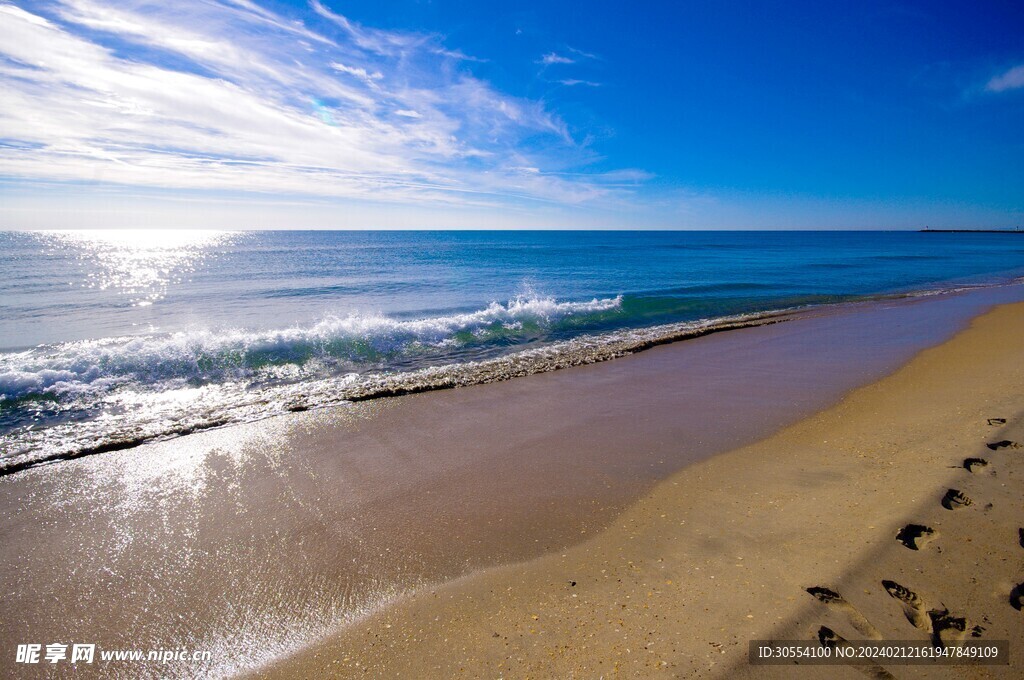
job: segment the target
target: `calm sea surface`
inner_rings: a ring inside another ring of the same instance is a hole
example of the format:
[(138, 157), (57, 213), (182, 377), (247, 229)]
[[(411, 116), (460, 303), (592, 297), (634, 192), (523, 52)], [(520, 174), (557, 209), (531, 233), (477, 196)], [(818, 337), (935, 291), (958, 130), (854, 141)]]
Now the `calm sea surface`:
[(484, 361), (523, 351), (549, 350), (664, 325), (892, 294), (927, 293), (1007, 281), (1024, 275), (1024, 236), (1009, 234), (929, 234), (900, 232), (329, 232), (68, 231), (0, 234), (0, 461), (39, 460), (92, 447), (150, 438), (282, 412), (299, 396), (313, 406), (368, 376)]

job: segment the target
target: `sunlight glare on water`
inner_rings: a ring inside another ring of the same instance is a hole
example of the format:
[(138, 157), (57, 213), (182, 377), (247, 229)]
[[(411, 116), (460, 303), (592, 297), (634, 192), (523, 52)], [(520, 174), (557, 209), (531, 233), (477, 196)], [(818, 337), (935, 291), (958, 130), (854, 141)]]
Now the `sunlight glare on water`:
[(208, 230), (73, 230), (38, 232), (38, 237), (50, 248), (69, 251), (74, 258), (88, 265), (85, 281), (76, 283), (86, 287), (115, 291), (124, 296), (133, 306), (148, 306), (163, 298), (170, 286), (187, 278), (215, 248), (224, 246), (236, 236), (238, 232)]

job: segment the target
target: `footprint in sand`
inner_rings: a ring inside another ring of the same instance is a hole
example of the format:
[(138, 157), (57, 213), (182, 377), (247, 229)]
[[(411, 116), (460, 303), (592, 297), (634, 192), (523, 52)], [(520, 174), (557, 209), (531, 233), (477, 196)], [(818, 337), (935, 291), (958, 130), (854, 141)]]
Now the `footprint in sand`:
[(987, 447), (991, 450), (996, 451), (1004, 448), (1017, 449), (1021, 448), (1021, 445), (1017, 442), (1009, 440), (1003, 440), (987, 444)]
[(1009, 599), (1011, 605), (1018, 611), (1024, 611), (1024, 582), (1015, 586), (1011, 591)]
[(972, 457), (964, 459), (963, 463), (963, 467), (972, 473), (978, 473), (989, 464), (987, 460), (983, 458)]
[(968, 633), (973, 637), (979, 637), (984, 630), (981, 626), (971, 626), (966, 617), (953, 615), (947, 608), (927, 610), (921, 597), (913, 591), (891, 580), (883, 580), (882, 585), (891, 596), (902, 604), (905, 616), (914, 627), (930, 635), (934, 646), (942, 648), (961, 642)]
[(942, 506), (949, 510), (954, 510), (972, 505), (973, 500), (957, 489), (950, 488), (946, 493), (941, 502)]
[(958, 644), (964, 640), (968, 633), (973, 637), (980, 637), (984, 629), (980, 626), (971, 627), (966, 618), (961, 616), (956, 616), (950, 613), (948, 609), (932, 610), (928, 612), (932, 627), (932, 642), (937, 647), (942, 648)]
[(883, 580), (882, 585), (892, 598), (899, 600), (903, 605), (905, 615), (914, 627), (928, 633), (932, 633), (932, 626), (931, 621), (925, 610), (924, 603), (917, 593), (891, 580)]
[(921, 550), (930, 542), (938, 537), (938, 532), (928, 526), (917, 524), (908, 524), (897, 532), (896, 539), (906, 547), (913, 550)]
[[(932, 646), (941, 649), (961, 643), (968, 634), (979, 638), (984, 630), (980, 625), (971, 627), (965, 617), (952, 615), (947, 608), (927, 610), (922, 598), (915, 592), (891, 580), (883, 580), (882, 584), (888, 594), (901, 603), (906, 617), (911, 624), (929, 636)], [(883, 639), (876, 628), (857, 610), (836, 591), (823, 587), (812, 587), (805, 590), (828, 606), (842, 611), (856, 630), (866, 637), (879, 640)], [(817, 636), (819, 643), (826, 648), (835, 648), (849, 645), (847, 640), (826, 626), (820, 626)], [(894, 680), (893, 676), (880, 665), (855, 666), (870, 677), (882, 680)], [(1015, 588), (1011, 596), (1011, 602), (1019, 610), (1024, 599), (1024, 583)], [(920, 525), (910, 525), (906, 528), (917, 526), (926, 529)]]
[[(818, 632), (818, 640), (823, 647), (834, 649), (838, 647), (842, 647), (848, 644), (847, 640), (826, 626), (822, 626)], [(870, 677), (880, 680), (896, 680), (891, 674), (879, 665), (855, 666)]]
[(879, 640), (883, 639), (881, 634), (859, 611), (837, 592), (825, 587), (810, 587), (805, 590), (827, 606), (845, 614), (850, 624), (855, 630), (869, 639)]

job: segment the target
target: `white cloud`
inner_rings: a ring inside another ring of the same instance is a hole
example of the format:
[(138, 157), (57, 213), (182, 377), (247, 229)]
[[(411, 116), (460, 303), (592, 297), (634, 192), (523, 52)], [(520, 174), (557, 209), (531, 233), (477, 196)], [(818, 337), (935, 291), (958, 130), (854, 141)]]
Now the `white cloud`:
[(583, 57), (587, 59), (596, 59), (600, 58), (596, 55), (570, 46), (566, 46), (567, 50), (579, 56)]
[(331, 62), (330, 67), (339, 72), (347, 73), (361, 80), (370, 85), (383, 78), (383, 74), (379, 71), (375, 71), (369, 74), (366, 69), (359, 67), (354, 67), (348, 66), (339, 62)]
[(582, 85), (592, 87), (600, 87), (602, 83), (591, 81), (575, 79), (563, 79), (558, 81), (561, 85), (572, 86)]
[(574, 64), (576, 60), (553, 52), (549, 52), (541, 57), (537, 62), (546, 66), (556, 64)]
[[(600, 174), (559, 174), (590, 159), (587, 149), (575, 142), (568, 125), (542, 102), (505, 95), (460, 65), (472, 59), (444, 45), (440, 36), (366, 28), (312, 0), (315, 27), (271, 12), (247, 0), (183, 0), (173, 3), (127, 0), (107, 4), (89, 0), (58, 0), (52, 7), (32, 11), (0, 3), (0, 127), (5, 143), (0, 149), (0, 177), (28, 181), (88, 181), (157, 188), (263, 192), (427, 204), (491, 206), (524, 199), (574, 204), (622, 195), (622, 186)], [(528, 176), (513, 168), (538, 168)]]
[(463, 61), (479, 63), (485, 63), (489, 60), (466, 54), (460, 50), (455, 49), (438, 48), (434, 50), (435, 54), (441, 55), (459, 61)]
[(1020, 65), (1010, 69), (1003, 73), (990, 79), (986, 86), (986, 90), (993, 92), (1000, 92), (1024, 87), (1024, 65)]
[(333, 11), (317, 0), (310, 0), (310, 5), (316, 14), (328, 20), (345, 31), (354, 43), (359, 48), (382, 55), (395, 56), (435, 41), (435, 36), (426, 35), (410, 32), (388, 31), (366, 28)]

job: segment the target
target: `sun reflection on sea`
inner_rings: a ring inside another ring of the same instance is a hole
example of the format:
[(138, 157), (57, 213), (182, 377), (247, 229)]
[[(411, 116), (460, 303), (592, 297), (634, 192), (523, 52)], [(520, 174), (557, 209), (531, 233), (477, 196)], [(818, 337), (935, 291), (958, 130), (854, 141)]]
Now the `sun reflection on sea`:
[(185, 280), (203, 260), (238, 236), (240, 232), (205, 230), (186, 230), (154, 229), (150, 230), (72, 230), (37, 232), (38, 237), (52, 248), (71, 252), (76, 259), (86, 265), (86, 277), (83, 286), (105, 290), (114, 290), (123, 295), (135, 306), (149, 306), (165, 297), (170, 286)]

